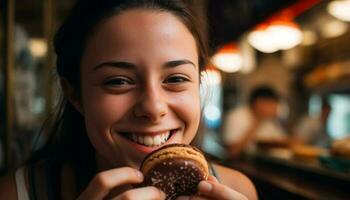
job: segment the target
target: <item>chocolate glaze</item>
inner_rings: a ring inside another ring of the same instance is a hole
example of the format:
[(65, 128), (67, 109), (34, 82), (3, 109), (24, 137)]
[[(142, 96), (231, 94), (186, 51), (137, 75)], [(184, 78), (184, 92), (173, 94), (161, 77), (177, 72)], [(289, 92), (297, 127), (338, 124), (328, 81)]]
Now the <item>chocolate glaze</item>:
[(200, 181), (205, 179), (206, 175), (203, 171), (199, 166), (201, 166), (195, 161), (190, 159), (178, 158), (169, 158), (159, 163), (155, 166), (146, 174), (144, 179), (143, 186), (154, 186), (160, 189), (166, 193), (166, 200), (173, 200), (180, 196), (185, 195), (192, 195), (197, 193), (197, 187)]

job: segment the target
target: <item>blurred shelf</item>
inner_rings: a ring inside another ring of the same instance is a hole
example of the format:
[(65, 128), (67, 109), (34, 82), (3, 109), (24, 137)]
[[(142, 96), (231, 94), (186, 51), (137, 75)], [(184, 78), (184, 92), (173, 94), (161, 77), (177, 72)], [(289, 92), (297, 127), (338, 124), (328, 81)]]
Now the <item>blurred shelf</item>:
[(297, 170), (307, 173), (311, 175), (325, 178), (330, 179), (334, 179), (331, 181), (335, 182), (333, 181), (341, 182), (345, 184), (350, 184), (350, 172), (342, 172), (331, 169), (321, 165), (317, 158), (314, 159), (316, 160), (302, 160), (288, 159), (280, 158), (263, 153), (258, 153), (253, 155), (255, 161), (264, 162), (265, 162)]
[(349, 194), (348, 190), (350, 185), (350, 175), (330, 170), (314, 163), (304, 162), (273, 157), (263, 153), (251, 154), (247, 159), (236, 161), (218, 161), (222, 164), (245, 173), (254, 183), (258, 191), (260, 199), (322, 199), (327, 200), (331, 199), (338, 200), (344, 200), (349, 199)]
[(330, 81), (324, 83), (316, 87), (313, 87), (309, 89), (314, 93), (323, 94), (337, 93), (338, 94), (350, 94), (350, 77), (345, 77), (343, 78), (338, 80)]
[(237, 163), (230, 165), (234, 168), (241, 171), (251, 178), (255, 184), (260, 194), (267, 199), (308, 199), (331, 200), (329, 199), (338, 200), (345, 200), (349, 199), (349, 195), (348, 190), (333, 184), (332, 182), (328, 182), (319, 177), (312, 179), (306, 174), (298, 173), (292, 170), (288, 170), (277, 166), (257, 164), (255, 163)]

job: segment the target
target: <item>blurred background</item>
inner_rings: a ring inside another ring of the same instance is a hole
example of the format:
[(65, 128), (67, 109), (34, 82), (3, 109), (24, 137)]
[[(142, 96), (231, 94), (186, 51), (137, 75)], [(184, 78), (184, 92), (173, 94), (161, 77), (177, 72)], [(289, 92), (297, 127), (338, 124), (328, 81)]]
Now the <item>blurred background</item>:
[[(206, 25), (205, 29), (210, 42), (210, 56), (211, 63), (203, 73), (201, 89), (203, 113), (203, 120), (199, 136), (195, 141), (213, 160), (246, 173), (255, 183), (261, 197), (292, 199), (350, 199), (347, 189), (350, 184), (350, 25), (350, 0), (322, 1), (318, 0), (193, 0), (191, 2)], [(41, 130), (41, 124), (51, 122), (46, 118), (52, 111), (59, 96), (55, 68), (55, 59), (52, 49), (52, 37), (73, 4), (73, 0), (0, 0), (0, 169), (1, 175), (17, 167), (26, 160), (32, 151), (40, 147), (46, 140), (45, 130)], [(43, 133), (39, 138), (39, 131)]]

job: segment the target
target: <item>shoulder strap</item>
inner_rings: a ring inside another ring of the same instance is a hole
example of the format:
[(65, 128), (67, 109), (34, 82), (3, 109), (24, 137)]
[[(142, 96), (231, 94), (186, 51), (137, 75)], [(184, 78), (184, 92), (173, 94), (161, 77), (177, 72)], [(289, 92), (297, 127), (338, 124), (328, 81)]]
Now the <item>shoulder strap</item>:
[(17, 199), (20, 200), (29, 200), (28, 190), (27, 190), (25, 182), (24, 167), (17, 169), (15, 173), (15, 177), (17, 193)]

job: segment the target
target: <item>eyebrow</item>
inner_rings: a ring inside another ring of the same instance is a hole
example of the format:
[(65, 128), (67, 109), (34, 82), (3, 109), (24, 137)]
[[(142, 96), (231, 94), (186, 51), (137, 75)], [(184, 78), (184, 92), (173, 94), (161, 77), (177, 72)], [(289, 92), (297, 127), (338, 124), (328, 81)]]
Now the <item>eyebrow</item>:
[[(108, 61), (99, 64), (94, 67), (94, 70), (101, 69), (99, 68), (106, 67), (114, 67), (126, 69), (133, 69), (137, 68), (137, 65), (133, 63), (121, 61)], [(177, 60), (169, 61), (163, 64), (163, 67), (166, 68), (171, 68), (176, 67), (182, 65), (189, 64), (193, 66), (194, 67), (196, 67), (196, 65), (191, 61), (187, 59), (183, 59), (181, 60)]]
[(194, 67), (196, 67), (196, 65), (191, 61), (187, 59), (182, 59), (184, 60), (177, 60), (166, 62), (163, 66), (166, 68), (171, 68), (181, 65), (189, 64), (193, 66)]

